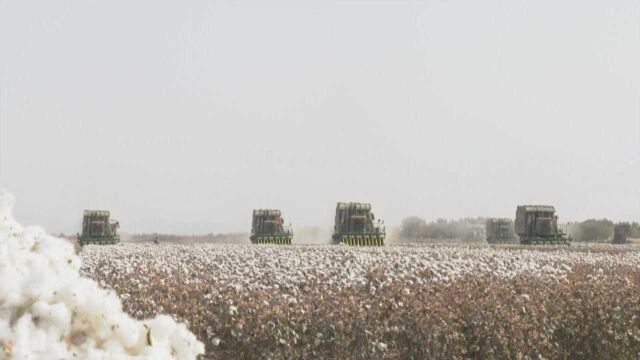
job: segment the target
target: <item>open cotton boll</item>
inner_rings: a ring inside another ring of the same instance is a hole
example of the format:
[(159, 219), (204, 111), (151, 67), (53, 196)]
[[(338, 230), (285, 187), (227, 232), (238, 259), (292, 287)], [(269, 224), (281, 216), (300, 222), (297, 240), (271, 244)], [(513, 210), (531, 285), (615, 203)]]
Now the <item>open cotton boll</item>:
[(161, 316), (145, 321), (138, 321), (123, 312), (121, 302), (114, 292), (100, 288), (94, 281), (81, 277), (79, 273), (81, 261), (67, 241), (48, 235), (41, 228), (35, 227), (24, 228), (13, 219), (11, 210), (14, 203), (14, 197), (5, 191), (0, 191), (0, 360), (27, 359), (159, 359), (192, 360), (204, 352), (204, 347), (186, 327), (167, 316)]

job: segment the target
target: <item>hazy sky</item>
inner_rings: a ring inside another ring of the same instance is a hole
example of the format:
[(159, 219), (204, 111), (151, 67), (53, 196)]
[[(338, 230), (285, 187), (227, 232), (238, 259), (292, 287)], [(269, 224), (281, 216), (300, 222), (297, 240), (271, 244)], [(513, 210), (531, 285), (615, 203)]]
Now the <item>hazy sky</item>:
[(331, 226), (336, 201), (364, 201), (373, 203), (375, 213), (389, 224), (397, 224), (405, 217), (514, 216), (517, 203), (548, 203), (556, 205), (562, 221), (606, 217), (618, 220), (640, 220), (640, 2), (636, 0), (330, 1), (34, 1), (0, 0), (0, 183), (17, 196), (16, 214), (23, 223), (40, 224), (52, 232), (77, 232), (83, 208), (109, 208), (120, 221), (123, 231), (187, 233), (249, 231), (252, 208), (279, 208), (294, 226)]

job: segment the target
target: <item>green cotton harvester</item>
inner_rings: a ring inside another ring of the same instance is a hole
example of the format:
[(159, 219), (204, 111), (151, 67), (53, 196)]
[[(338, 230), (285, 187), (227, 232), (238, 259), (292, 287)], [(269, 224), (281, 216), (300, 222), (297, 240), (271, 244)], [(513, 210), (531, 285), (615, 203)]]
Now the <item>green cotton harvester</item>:
[(619, 223), (614, 226), (614, 234), (612, 242), (614, 244), (624, 244), (628, 243), (628, 239), (631, 235), (631, 225), (628, 223)]
[(288, 245), (292, 245), (293, 234), (290, 226), (286, 227), (284, 224), (284, 220), (281, 215), (281, 211), (272, 209), (255, 209), (253, 213), (252, 227), (250, 239), (253, 244), (265, 244)]
[(110, 219), (110, 212), (103, 210), (84, 210), (82, 233), (77, 235), (78, 243), (81, 247), (89, 244), (108, 245), (116, 244), (120, 242), (120, 238), (118, 234), (119, 223), (117, 221)]
[(517, 242), (517, 238), (515, 234), (514, 225), (513, 220), (505, 218), (491, 218), (487, 219), (485, 227), (486, 235), (486, 239), (489, 244), (509, 243), (513, 243)]
[(332, 239), (334, 243), (355, 246), (383, 246), (385, 238), (385, 231), (383, 222), (380, 220), (376, 220), (374, 215), (371, 211), (371, 205), (363, 203), (338, 203), (336, 208), (334, 232)]
[(555, 209), (553, 206), (541, 205), (525, 205), (517, 207), (515, 226), (516, 232), (519, 237), (521, 244), (530, 245), (545, 245), (570, 244), (572, 239), (559, 228), (558, 223), (558, 218), (555, 213)]

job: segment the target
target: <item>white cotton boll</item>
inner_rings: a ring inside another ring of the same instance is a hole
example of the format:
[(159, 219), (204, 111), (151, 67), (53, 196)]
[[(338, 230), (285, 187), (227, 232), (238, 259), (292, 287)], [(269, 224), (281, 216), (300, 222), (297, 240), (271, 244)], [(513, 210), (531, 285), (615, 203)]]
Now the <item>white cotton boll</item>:
[(48, 235), (41, 228), (35, 227), (22, 228), (13, 218), (11, 212), (14, 197), (0, 189), (0, 280), (0, 339), (5, 345), (10, 343), (10, 350), (0, 351), (0, 360), (11, 359), (140, 359), (167, 359), (192, 360), (204, 352), (204, 347), (186, 327), (165, 316), (148, 322), (157, 324), (154, 330), (165, 339), (156, 343), (150, 342), (149, 331), (142, 322), (135, 320), (123, 312), (120, 300), (114, 292), (100, 288), (94, 281), (80, 277), (81, 260), (67, 241)]
[[(172, 354), (173, 358), (181, 360), (193, 359), (196, 354), (204, 352), (204, 345), (196, 339), (194, 335), (190, 333), (184, 324), (176, 324), (174, 320), (167, 316), (161, 315), (148, 322), (149, 333), (148, 338), (158, 349), (166, 349), (162, 359), (168, 359), (167, 354)], [(161, 356), (158, 352), (156, 356)]]
[(174, 320), (168, 316), (164, 315), (160, 315), (147, 323), (151, 331), (151, 338), (155, 341), (165, 341), (171, 334)]
[(184, 324), (178, 324), (171, 338), (171, 342), (170, 343), (171, 349), (175, 350), (175, 358), (179, 360), (188, 360), (193, 358), (193, 347), (195, 346), (200, 352), (204, 352), (204, 345), (198, 341), (194, 335), (190, 332), (188, 330)]
[(15, 202), (14, 196), (3, 189), (0, 189), (0, 232), (2, 235), (0, 239), (3, 237), (7, 237), (13, 234), (18, 232), (22, 232), (22, 226), (15, 221), (12, 214), (12, 210)]
[[(10, 340), (13, 344), (13, 357), (19, 359), (26, 358), (47, 359), (53, 353), (64, 353), (64, 349), (59, 341), (50, 341), (51, 338), (55, 338), (56, 334), (55, 328), (48, 328), (42, 329), (33, 327), (33, 319), (30, 314), (26, 314), (17, 321), (14, 326), (14, 331)], [(48, 336), (49, 332), (52, 336)]]
[(64, 304), (52, 304), (40, 301), (33, 304), (31, 312), (37, 319), (38, 326), (44, 328), (51, 326), (60, 329), (67, 329), (70, 324), (71, 314)]
[(12, 334), (10, 324), (10, 314), (9, 314), (5, 312), (0, 312), (0, 339), (4, 339), (7, 340)]
[(36, 237), (44, 235), (44, 231), (38, 227), (30, 227), (32, 226), (24, 228), (20, 238), (19, 246), (24, 248), (30, 251), (38, 251), (37, 246), (35, 246), (36, 242), (35, 239)]
[(116, 324), (112, 325), (112, 328), (115, 334), (116, 339), (125, 347), (128, 348), (134, 347), (140, 343), (141, 337), (143, 337), (142, 328), (138, 322), (131, 319), (123, 319)]
[(385, 352), (387, 349), (387, 345), (385, 343), (379, 342), (375, 344), (375, 345), (378, 351), (383, 352)]
[(18, 275), (17, 270), (12, 266), (4, 266), (0, 265), (0, 279), (4, 280), (0, 282), (0, 303), (10, 306), (17, 305), (22, 303), (22, 293), (20, 290), (20, 283), (17, 281), (8, 281), (3, 279), (18, 279)]
[(68, 308), (63, 304), (55, 304), (50, 307), (50, 321), (58, 328), (63, 329), (67, 329), (70, 324), (71, 314)]

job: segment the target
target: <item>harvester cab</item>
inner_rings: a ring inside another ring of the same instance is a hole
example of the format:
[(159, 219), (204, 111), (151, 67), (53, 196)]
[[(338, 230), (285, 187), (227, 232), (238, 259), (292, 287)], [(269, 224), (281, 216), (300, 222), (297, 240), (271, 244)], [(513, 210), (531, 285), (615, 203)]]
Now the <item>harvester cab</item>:
[(490, 218), (492, 219), (487, 219), (485, 229), (487, 242), (491, 244), (504, 243), (513, 243), (517, 241), (515, 234), (514, 228), (514, 224), (513, 220), (504, 218)]
[(102, 210), (84, 210), (82, 233), (77, 235), (78, 243), (81, 247), (90, 244), (107, 245), (119, 243), (120, 239), (118, 234), (119, 222), (110, 218), (110, 212)]
[(285, 226), (280, 210), (258, 209), (253, 211), (252, 229), (250, 239), (253, 244), (266, 244), (289, 245), (292, 243), (293, 233), (290, 226)]
[(518, 206), (516, 214), (515, 229), (521, 244), (540, 244), (544, 245), (567, 244), (571, 244), (571, 238), (564, 233), (558, 226), (558, 218), (555, 213), (555, 209), (553, 206), (539, 205), (525, 205), (523, 206)]
[(631, 235), (631, 225), (627, 223), (619, 223), (614, 226), (614, 234), (613, 241), (611, 241), (615, 244), (626, 244), (628, 241), (628, 237), (632, 236)]
[(385, 233), (384, 223), (380, 220), (376, 220), (374, 215), (371, 211), (371, 205), (360, 203), (338, 203), (336, 209), (334, 232), (332, 239), (334, 243), (357, 246), (380, 246), (384, 245)]

